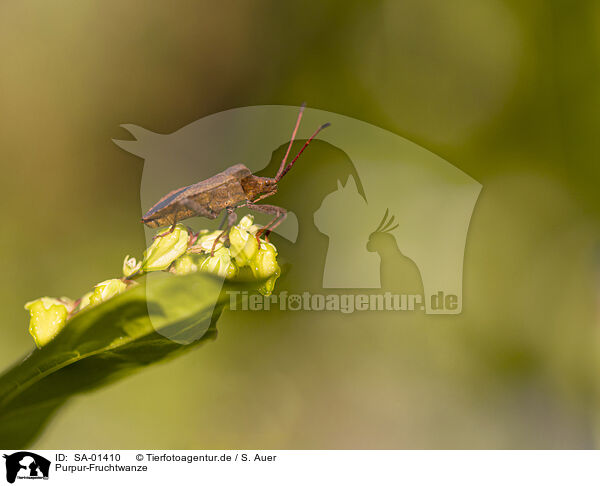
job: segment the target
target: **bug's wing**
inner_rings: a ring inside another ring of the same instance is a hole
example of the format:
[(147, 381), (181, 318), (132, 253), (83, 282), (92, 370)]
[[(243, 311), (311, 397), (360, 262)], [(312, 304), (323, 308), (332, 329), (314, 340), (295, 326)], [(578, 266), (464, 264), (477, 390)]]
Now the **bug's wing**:
[(145, 218), (149, 217), (153, 214), (170, 204), (177, 199), (177, 197), (186, 192), (191, 186), (187, 186), (180, 188), (176, 189), (170, 192), (164, 196), (148, 210), (144, 217)]
[(225, 208), (246, 200), (246, 196), (241, 185), (240, 180), (252, 174), (250, 170), (242, 164), (237, 164), (214, 176), (191, 186), (187, 190), (176, 196), (177, 202), (186, 198), (190, 198), (214, 212), (218, 213)]
[[(196, 206), (203, 206), (210, 213), (215, 212), (219, 212), (224, 206), (228, 205), (228, 201), (217, 201), (215, 197), (220, 191), (225, 196), (239, 186), (239, 180), (252, 174), (250, 170), (242, 164), (236, 164), (226, 170), (198, 183), (173, 190), (163, 197), (148, 210), (144, 218), (149, 218), (156, 215), (162, 210), (170, 206), (175, 204), (182, 209), (186, 210), (190, 210), (189, 204), (184, 202), (189, 199), (193, 199)], [(237, 196), (242, 197), (242, 193)], [(212, 211), (208, 210), (210, 206)]]
[(238, 181), (252, 174), (250, 170), (244, 164), (236, 164), (217, 174), (205, 180), (188, 187), (196, 193), (206, 192), (207, 193), (233, 181)]

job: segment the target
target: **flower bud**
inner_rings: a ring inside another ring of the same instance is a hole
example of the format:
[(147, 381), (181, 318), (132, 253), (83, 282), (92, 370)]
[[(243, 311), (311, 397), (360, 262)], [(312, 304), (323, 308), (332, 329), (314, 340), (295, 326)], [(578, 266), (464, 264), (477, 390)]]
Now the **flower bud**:
[(237, 226), (240, 230), (245, 230), (253, 235), (260, 229), (260, 225), (253, 224), (254, 220), (254, 215), (245, 215), (240, 221)]
[(111, 279), (102, 282), (96, 285), (92, 294), (89, 298), (89, 303), (92, 305), (96, 305), (111, 298), (112, 297), (124, 291), (128, 287), (122, 280), (118, 279)]
[(123, 268), (123, 275), (125, 278), (129, 278), (134, 275), (140, 271), (142, 266), (142, 261), (138, 262), (134, 257), (127, 255), (124, 260), (122, 270)]
[(217, 275), (223, 278), (231, 279), (236, 277), (238, 273), (238, 268), (232, 259), (230, 251), (228, 248), (223, 247), (214, 252), (214, 256), (207, 255), (203, 259), (199, 266), (199, 270)]
[(41, 298), (25, 304), (25, 309), (30, 311), (30, 322), (29, 331), (33, 338), (37, 347), (40, 348), (52, 340), (62, 329), (66, 324), (69, 312), (67, 305), (58, 299), (46, 297)]
[(261, 279), (269, 277), (280, 270), (276, 257), (277, 257), (277, 251), (274, 244), (261, 241), (260, 247), (257, 252), (251, 264), (252, 270), (255, 277)]
[[(151, 246), (144, 252), (144, 256), (141, 268), (145, 271), (150, 271), (165, 270), (170, 264), (187, 250), (188, 241), (189, 237), (187, 229), (184, 225), (178, 224), (172, 232), (166, 229), (167, 234), (156, 237)], [(159, 234), (165, 233), (164, 229)]]
[(215, 252), (220, 249), (224, 246), (223, 237), (214, 245), (214, 243), (218, 236), (222, 234), (222, 230), (216, 230), (211, 232), (207, 231), (205, 232), (201, 232), (194, 246), (192, 247), (193, 249), (192, 253), (211, 253), (213, 249), (213, 244)]
[(267, 296), (267, 297), (271, 295), (274, 289), (276, 281), (277, 280), (279, 276), (279, 272), (275, 273), (277, 274), (274, 274), (269, 278), (257, 289), (262, 295)]
[(235, 259), (236, 263), (239, 267), (249, 265), (251, 260), (255, 257), (258, 251), (258, 243), (255, 236), (242, 227), (241, 224), (232, 227), (229, 233), (229, 237), (231, 254)]
[(79, 301), (79, 306), (78, 304), (76, 311), (80, 311), (90, 305), (90, 299), (93, 294), (94, 293), (90, 291), (83, 295)]
[(256, 255), (250, 264), (254, 277), (258, 279), (267, 279), (263, 285), (258, 290), (264, 295), (270, 295), (274, 289), (275, 283), (281, 272), (280, 268), (277, 261), (277, 250), (273, 244), (262, 241)]
[(183, 275), (196, 272), (199, 270), (198, 265), (198, 260), (191, 255), (185, 254), (175, 260), (170, 269), (171, 272), (177, 275)]

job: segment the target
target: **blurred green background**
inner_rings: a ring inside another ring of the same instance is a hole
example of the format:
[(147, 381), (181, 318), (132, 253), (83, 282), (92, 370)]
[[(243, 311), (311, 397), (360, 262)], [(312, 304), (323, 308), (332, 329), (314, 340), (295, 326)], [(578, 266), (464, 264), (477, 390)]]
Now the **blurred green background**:
[(8, 367), (32, 348), (24, 302), (45, 295), (78, 297), (97, 282), (119, 275), (125, 253), (140, 255), (145, 246), (139, 195), (143, 161), (117, 148), (110, 139), (128, 137), (118, 125), (130, 122), (167, 134), (205, 115), (238, 106), (299, 103), (361, 119), (397, 133), (436, 153), (484, 185), (472, 221), (465, 255), (463, 313), (458, 316), (371, 314), (224, 314), (218, 339), (174, 361), (151, 368), (100, 391), (74, 399), (62, 409), (35, 446), (39, 448), (596, 448), (600, 439), (598, 310), (600, 197), (597, 192), (600, 114), (600, 3), (594, 1), (434, 0), (283, 2), (208, 2), (74, 1), (5, 1), (0, 4), (0, 151), (3, 216), (1, 297), (0, 368)]

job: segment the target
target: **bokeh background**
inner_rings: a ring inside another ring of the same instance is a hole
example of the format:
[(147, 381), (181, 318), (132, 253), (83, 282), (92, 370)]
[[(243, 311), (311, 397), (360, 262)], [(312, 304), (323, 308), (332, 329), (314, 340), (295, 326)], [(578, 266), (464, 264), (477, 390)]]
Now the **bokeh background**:
[[(484, 185), (472, 219), (465, 257), (463, 314), (456, 316), (393, 314), (226, 313), (219, 323), (219, 339), (166, 364), (160, 364), (99, 391), (73, 399), (56, 417), (34, 446), (53, 449), (102, 448), (596, 448), (600, 439), (598, 296), (600, 253), (598, 234), (600, 199), (598, 195), (600, 106), (600, 4), (594, 1), (428, 0), (277, 2), (8, 1), (0, 3), (0, 139), (2, 240), (0, 368), (8, 367), (32, 348), (24, 302), (45, 295), (78, 297), (97, 282), (119, 274), (124, 254), (141, 254), (145, 246), (139, 192), (143, 161), (115, 146), (110, 139), (128, 137), (118, 125), (130, 122), (167, 134), (207, 114), (240, 106), (301, 103), (364, 120), (405, 137), (440, 155)], [(317, 145), (311, 157), (340, 157), (332, 148)], [(314, 229), (306, 234), (323, 244), (323, 236)]]

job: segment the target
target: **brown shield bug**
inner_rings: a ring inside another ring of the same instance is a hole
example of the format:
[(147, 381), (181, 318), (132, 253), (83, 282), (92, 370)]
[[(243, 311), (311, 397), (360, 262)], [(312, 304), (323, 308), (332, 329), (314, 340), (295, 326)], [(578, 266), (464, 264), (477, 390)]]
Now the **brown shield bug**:
[[(277, 173), (273, 178), (255, 176), (244, 164), (237, 164), (207, 179), (194, 184), (173, 190), (154, 204), (142, 218), (142, 222), (149, 227), (154, 228), (171, 225), (170, 230), (157, 236), (163, 236), (173, 231), (178, 222), (196, 216), (201, 216), (215, 220), (224, 209), (226, 213), (227, 228), (231, 227), (237, 219), (235, 210), (242, 207), (268, 214), (275, 215), (273, 219), (257, 233), (257, 238), (263, 235), (267, 237), (286, 217), (288, 211), (278, 206), (256, 203), (263, 199), (276, 193), (278, 189), (278, 183), (288, 172), (309, 144), (320, 131), (327, 127), (329, 123), (320, 126), (305, 143), (296, 156), (287, 164), (287, 160), (299, 126), (306, 103), (301, 106), (287, 150)], [(228, 230), (224, 230), (215, 241), (214, 248), (217, 242)]]

